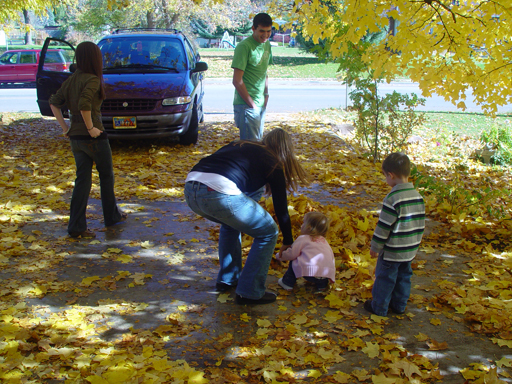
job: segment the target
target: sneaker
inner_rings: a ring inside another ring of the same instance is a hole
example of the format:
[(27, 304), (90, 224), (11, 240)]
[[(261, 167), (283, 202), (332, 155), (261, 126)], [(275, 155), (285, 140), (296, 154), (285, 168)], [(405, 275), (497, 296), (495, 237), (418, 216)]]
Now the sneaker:
[(288, 291), (292, 291), (293, 289), (294, 288), (287, 285), (284, 283), (282, 278), (281, 277), (278, 281), (278, 284), (284, 289)]
[(95, 233), (89, 230), (84, 230), (86, 231), (78, 232), (70, 232), (69, 235), (70, 237), (75, 238), (94, 238), (96, 237)]
[(373, 314), (375, 314), (374, 310), (373, 309), (371, 304), (372, 302), (372, 300), (369, 300), (365, 301), (364, 305), (364, 309), (369, 312)]
[(216, 285), (216, 291), (219, 292), (226, 292), (236, 287), (236, 284), (232, 285), (221, 282), (217, 282)]
[(258, 299), (253, 299), (245, 298), (237, 294), (235, 300), (236, 303), (240, 305), (247, 305), (266, 304), (271, 303), (275, 301), (276, 301), (277, 296), (275, 293), (269, 292), (265, 292), (265, 293), (262, 298)]

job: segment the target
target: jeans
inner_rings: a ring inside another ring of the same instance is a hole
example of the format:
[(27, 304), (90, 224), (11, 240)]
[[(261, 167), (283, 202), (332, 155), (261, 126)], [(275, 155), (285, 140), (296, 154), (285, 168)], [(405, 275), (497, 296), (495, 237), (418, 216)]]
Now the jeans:
[[(188, 206), (197, 214), (209, 220), (221, 224), (219, 239), (219, 256), (220, 268), (216, 282), (232, 285), (238, 284), (235, 292), (244, 298), (259, 299), (265, 294), (265, 285), (266, 279), (278, 236), (278, 227), (270, 214), (257, 203), (261, 196), (261, 189), (251, 194), (227, 195), (213, 190), (200, 182), (193, 181), (185, 183), (185, 196)], [(242, 267), (241, 231), (255, 239), (248, 254), (244, 267)]]
[[(286, 286), (293, 287), (295, 284), (297, 279), (292, 267), (293, 260), (290, 262), (287, 270), (283, 276), (282, 281)], [(304, 279), (310, 282), (314, 283), (317, 289), (323, 289), (328, 287), (329, 279), (325, 278), (321, 278), (306, 276), (304, 276)]]
[(246, 103), (241, 105), (234, 105), (234, 115), (235, 125), (240, 129), (240, 139), (245, 140), (261, 140), (263, 136), (265, 117), (266, 108), (262, 107), (250, 108)]
[(386, 316), (389, 307), (398, 312), (404, 312), (410, 295), (411, 287), (411, 278), (413, 273), (411, 265), (412, 261), (406, 262), (395, 262), (383, 260), (382, 252), (378, 257), (375, 273), (375, 280), (372, 291), (372, 308), (375, 313), (380, 316)]
[(120, 221), (121, 217), (121, 213), (117, 206), (114, 190), (114, 178), (112, 157), (110, 145), (108, 140), (102, 140), (92, 139), (90, 140), (70, 140), (72, 151), (75, 159), (76, 167), (76, 174), (75, 185), (73, 190), (70, 208), (70, 219), (68, 225), (68, 233), (75, 233), (87, 230), (86, 211), (89, 196), (92, 184), (92, 168), (94, 162), (99, 175), (102, 207), (105, 226), (110, 226)]

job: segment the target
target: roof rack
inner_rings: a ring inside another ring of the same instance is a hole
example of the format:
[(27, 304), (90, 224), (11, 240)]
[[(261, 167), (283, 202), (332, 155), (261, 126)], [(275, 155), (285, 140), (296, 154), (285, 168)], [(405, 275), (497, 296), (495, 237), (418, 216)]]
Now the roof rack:
[(131, 32), (170, 32), (176, 34), (181, 34), (182, 32), (176, 29), (155, 28), (118, 28), (111, 33), (116, 34)]

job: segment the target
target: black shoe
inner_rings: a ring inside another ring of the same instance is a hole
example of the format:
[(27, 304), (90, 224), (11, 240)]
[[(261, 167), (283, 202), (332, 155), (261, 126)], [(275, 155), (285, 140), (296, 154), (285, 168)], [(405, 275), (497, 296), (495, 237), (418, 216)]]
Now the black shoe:
[(262, 298), (258, 299), (253, 299), (245, 298), (237, 294), (236, 297), (235, 302), (240, 305), (262, 304), (267, 304), (276, 301), (277, 296), (275, 293), (269, 292), (265, 292), (265, 293)]
[(365, 301), (364, 305), (364, 309), (369, 312), (373, 314), (375, 314), (374, 310), (373, 309), (371, 304), (372, 300), (368, 300), (366, 301)]
[(229, 291), (234, 288), (236, 287), (236, 283), (235, 285), (231, 285), (224, 283), (218, 283), (217, 281), (216, 286), (216, 291), (219, 292), (225, 292)]
[(396, 314), (401, 315), (405, 313), (405, 309), (404, 311), (399, 311), (395, 309), (391, 306), (389, 306), (389, 308), (392, 312)]
[(75, 238), (94, 238), (96, 237), (95, 233), (87, 229), (87, 230), (80, 232), (70, 232), (69, 235), (70, 237)]

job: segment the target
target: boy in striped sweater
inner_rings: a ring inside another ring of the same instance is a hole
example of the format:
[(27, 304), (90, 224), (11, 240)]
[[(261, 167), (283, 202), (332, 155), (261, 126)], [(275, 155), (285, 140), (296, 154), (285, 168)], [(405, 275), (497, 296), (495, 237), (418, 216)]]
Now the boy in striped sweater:
[(408, 156), (402, 153), (393, 153), (386, 157), (382, 164), (382, 171), (386, 179), (387, 184), (392, 188), (391, 192), (385, 197), (377, 226), (372, 237), (370, 254), (373, 258), (378, 258), (375, 270), (375, 279), (372, 291), (372, 300), (367, 300), (364, 304), (365, 310), (380, 316), (386, 316), (389, 308), (394, 313), (403, 314), (410, 294), (412, 270), (411, 264), (418, 250), (425, 227), (425, 205), (422, 197), (408, 180), (411, 166)]

